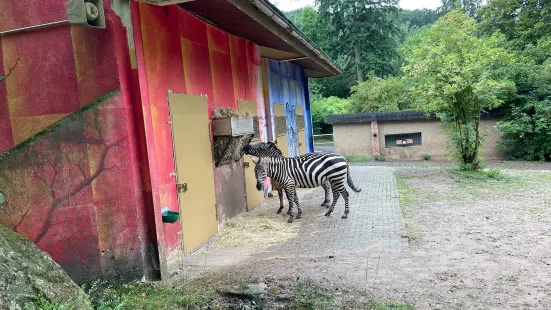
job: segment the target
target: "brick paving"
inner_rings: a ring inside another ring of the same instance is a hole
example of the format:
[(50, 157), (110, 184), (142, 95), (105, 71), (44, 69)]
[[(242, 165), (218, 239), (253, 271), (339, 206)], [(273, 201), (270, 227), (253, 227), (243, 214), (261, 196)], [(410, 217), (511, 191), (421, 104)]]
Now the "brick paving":
[[(387, 252), (400, 252), (407, 249), (409, 243), (402, 236), (405, 232), (405, 225), (399, 204), (399, 197), (397, 184), (391, 167), (382, 167), (351, 166), (351, 172), (355, 185), (362, 188), (361, 193), (355, 193), (349, 189), (350, 195), (350, 213), (348, 219), (341, 219), (344, 209), (344, 199), (340, 197), (333, 213), (329, 218), (324, 216), (326, 208), (318, 206), (323, 200), (323, 192), (322, 188), (314, 189), (299, 189), (298, 193), (303, 212), (302, 218), (296, 221), (301, 221), (301, 229), (299, 237), (279, 246), (274, 247), (268, 252), (277, 252), (296, 257), (322, 256), (345, 253), (358, 253), (376, 249)], [(267, 201), (261, 208), (262, 212), (275, 212), (280, 200), (276, 198)], [(285, 200), (285, 212), (287, 209), (287, 201)]]

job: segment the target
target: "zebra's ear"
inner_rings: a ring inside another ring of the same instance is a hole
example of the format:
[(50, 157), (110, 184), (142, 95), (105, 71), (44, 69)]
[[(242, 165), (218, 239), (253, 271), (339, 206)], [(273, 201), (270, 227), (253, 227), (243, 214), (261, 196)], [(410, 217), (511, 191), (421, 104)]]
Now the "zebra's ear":
[(277, 145), (277, 138), (276, 140), (269, 142), (276, 145)]
[(256, 158), (252, 156), (251, 155), (251, 159), (255, 165), (257, 164), (259, 160)]

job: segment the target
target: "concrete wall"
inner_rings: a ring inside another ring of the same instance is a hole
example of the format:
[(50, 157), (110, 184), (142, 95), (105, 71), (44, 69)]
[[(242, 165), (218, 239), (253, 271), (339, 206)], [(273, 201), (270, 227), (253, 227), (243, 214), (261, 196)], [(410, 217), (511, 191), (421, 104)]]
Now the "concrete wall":
[[(396, 121), (378, 122), (378, 136), (381, 155), (390, 160), (418, 160), (423, 159), (423, 155), (427, 154), (431, 155), (433, 159), (439, 159), (450, 158), (447, 149), (447, 144), (449, 140), (449, 134), (445, 132), (445, 128), (438, 120), (423, 120), (421, 121)], [(335, 143), (335, 152), (344, 155), (373, 157), (372, 144), (371, 123), (339, 123), (333, 125), (333, 132)], [(489, 131), (482, 146), (480, 155), (486, 159), (499, 159), (504, 157), (504, 151), (496, 149), (497, 144), (501, 137), (500, 133), (492, 128), (498, 120), (496, 119), (483, 119), (481, 122), (481, 131)], [(418, 146), (396, 147), (385, 147), (385, 135), (405, 133), (413, 133), (415, 132), (421, 132), (422, 138), (422, 145)]]

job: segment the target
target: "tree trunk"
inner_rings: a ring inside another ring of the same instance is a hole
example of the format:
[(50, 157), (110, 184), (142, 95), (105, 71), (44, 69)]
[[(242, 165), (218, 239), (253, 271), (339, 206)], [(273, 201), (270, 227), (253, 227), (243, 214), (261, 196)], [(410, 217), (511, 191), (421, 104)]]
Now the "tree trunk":
[(358, 47), (354, 47), (355, 60), (355, 64), (357, 72), (357, 79), (359, 83), (363, 82), (364, 80), (363, 71), (362, 73), (361, 66), (360, 67), (361, 60), (360, 53)]
[(479, 166), (479, 149), (481, 141), (480, 133), (479, 129), (480, 119), (480, 115), (475, 122), (475, 131), (476, 135), (475, 146), (473, 162), (473, 168), (474, 170), (478, 170)]

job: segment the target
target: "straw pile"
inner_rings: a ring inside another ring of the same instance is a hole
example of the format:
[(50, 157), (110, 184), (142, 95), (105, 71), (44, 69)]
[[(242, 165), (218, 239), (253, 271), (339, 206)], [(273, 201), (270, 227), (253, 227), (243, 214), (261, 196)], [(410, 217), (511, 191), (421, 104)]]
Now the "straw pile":
[(214, 240), (214, 244), (218, 247), (225, 248), (232, 248), (244, 246), (251, 246), (260, 247), (280, 244), (298, 236), (299, 228), (300, 223), (288, 224), (287, 217), (275, 214), (245, 213), (225, 222), (224, 227)]
[(243, 118), (250, 117), (250, 113), (248, 112), (240, 112), (235, 110), (231, 108), (223, 107), (219, 108), (216, 108), (213, 110), (212, 119), (218, 119), (232, 117)]

